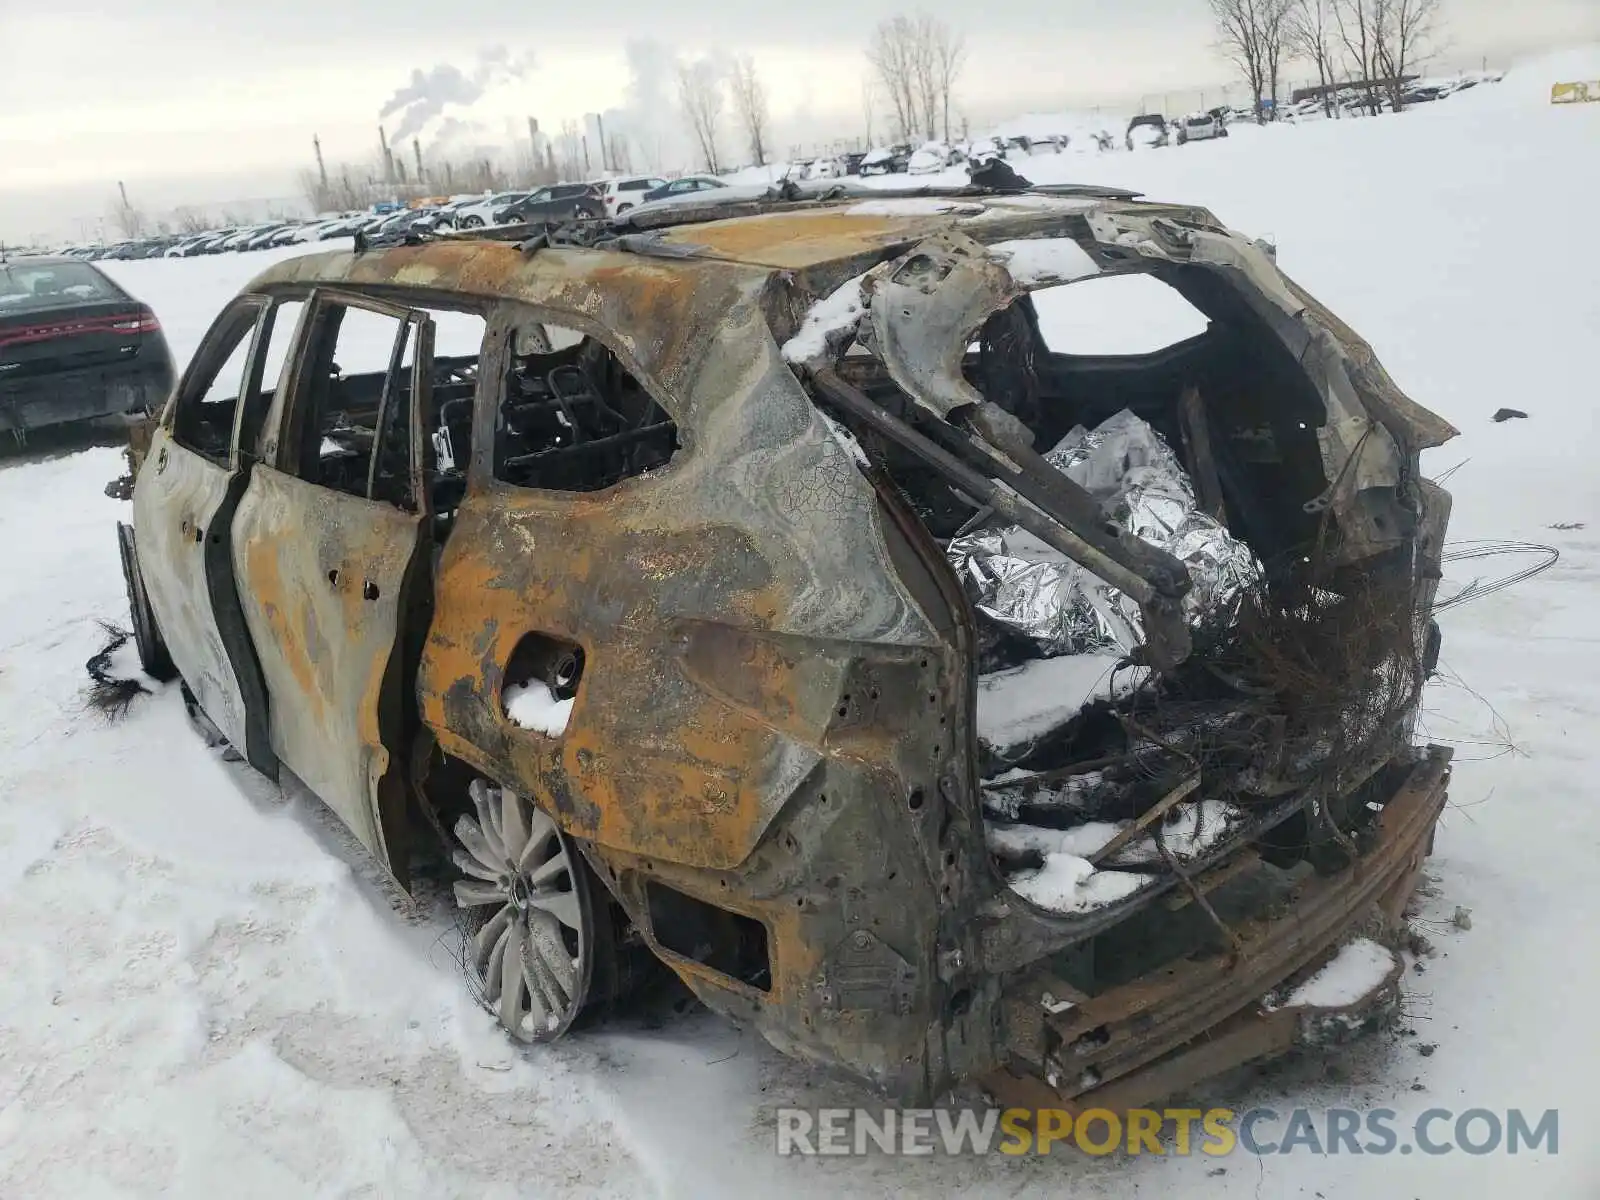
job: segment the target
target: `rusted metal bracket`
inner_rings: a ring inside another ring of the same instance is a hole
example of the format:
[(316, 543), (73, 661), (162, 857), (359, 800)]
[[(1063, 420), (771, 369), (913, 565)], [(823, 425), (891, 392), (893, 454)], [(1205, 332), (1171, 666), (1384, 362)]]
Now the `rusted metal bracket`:
[(1022, 496), (1071, 528), (1093, 547), (1148, 581), (1154, 592), (1177, 602), (1193, 584), (1183, 564), (1167, 552), (1125, 532), (1112, 530), (1094, 497), (1073, 479), (1059, 471), (1022, 438), (1028, 430), (1005, 410), (986, 403), (956, 415), (965, 419), (980, 437), (967, 439), (970, 449)]
[(1181, 434), (1188, 453), (1189, 465), (1201, 510), (1217, 520), (1225, 523), (1226, 517), (1219, 472), (1211, 442), (1209, 425), (1200, 393), (1197, 387), (1191, 384), (1184, 388), (1179, 400), (1178, 413)]
[(1086, 536), (1078, 521), (1060, 511), (1051, 492), (975, 440), (969, 443), (984, 459), (997, 478), (984, 474), (883, 408), (858, 389), (844, 381), (831, 366), (811, 372), (812, 383), (840, 408), (932, 465), (975, 504), (990, 506), (999, 517), (1028, 531), (1136, 601), (1144, 616), (1147, 654), (1152, 665), (1166, 669), (1186, 659), (1192, 643), (1178, 603), (1189, 581), (1179, 564), (1179, 580), (1162, 579), (1163, 590), (1127, 562), (1126, 546), (1118, 540), (1106, 546), (1103, 527), (1090, 526), (1094, 537)]
[(1185, 779), (1129, 826), (1118, 834), (1099, 851), (1089, 858), (1090, 865), (1097, 866), (1112, 858), (1178, 803), (1197, 789), (1201, 780), (1197, 772)]

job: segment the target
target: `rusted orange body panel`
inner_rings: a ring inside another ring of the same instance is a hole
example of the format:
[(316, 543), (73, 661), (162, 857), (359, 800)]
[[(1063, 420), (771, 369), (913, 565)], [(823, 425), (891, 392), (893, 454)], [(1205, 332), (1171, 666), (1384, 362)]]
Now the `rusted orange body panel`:
[[(468, 303), (488, 318), (464, 494), (436, 560), (421, 518), (348, 504), (320, 509), (316, 488), (285, 476), (275, 408), (233, 524), (233, 564), (245, 618), (272, 696), (274, 742), (328, 768), (309, 780), (379, 857), (401, 872), (405, 814), (395, 789), (416, 737), (546, 809), (579, 844), (652, 949), (714, 1007), (751, 1022), (783, 1050), (847, 1069), (901, 1096), (926, 1100), (965, 1078), (1048, 1069), (1035, 964), (1088, 943), (1151, 899), (1071, 915), (1037, 910), (1006, 889), (985, 848), (974, 721), (976, 640), (972, 611), (939, 549), (886, 474), (862, 466), (780, 351), (814, 302), (848, 279), (954, 230), (965, 248), (1025, 237), (1074, 239), (1106, 274), (1147, 269), (1198, 299), (1227, 288), (1247, 293), (1266, 335), (1283, 339), (1330, 410), (1324, 461), (1338, 467), (1349, 444), (1362, 446), (1360, 479), (1329, 472), (1329, 500), (1352, 556), (1395, 548), (1404, 540), (1382, 507), (1448, 426), (1401, 398), (1361, 342), (1279, 276), (1262, 248), (1228, 233), (1205, 210), (1091, 197), (1016, 196), (822, 206), (636, 233), (635, 252), (466, 240), (286, 259), (249, 287), (271, 297), (333, 288), (402, 303)], [(509, 361), (506, 331), (544, 321), (602, 340), (676, 426), (679, 448), (668, 464), (591, 494), (531, 490), (496, 480), (492, 452)], [(662, 888), (760, 925), (771, 963), (766, 984), (735, 979), (663, 944), (652, 924), (652, 899)], [(507, 667), (529, 634), (581, 647), (586, 665), (564, 733), (553, 737), (516, 726), (506, 714)], [(1332, 945), (1360, 917), (1367, 893), (1348, 880), (1329, 886), (1352, 901), (1307, 942), (1269, 938), (1241, 986), (1275, 985)], [(1103, 1077), (1130, 1075), (1202, 1031), (1173, 1018), (1182, 1038), (1134, 1039)], [(1249, 1001), (1241, 991), (1206, 1019), (1232, 1019)], [(1425, 821), (1403, 839), (1410, 854), (1438, 814), (1431, 798)]]
[(401, 621), (402, 583), (418, 547), (420, 518), (383, 503), (329, 492), (270, 468), (256, 467), (233, 520), (233, 554), (245, 619), (271, 695), (298, 697), (298, 704), (274, 704), (270, 710), (272, 740), (280, 757), (297, 765), (302, 778), (338, 815), (369, 850), (404, 879), (403, 847), (390, 848), (380, 813), (380, 786), (398, 750), (379, 717)]

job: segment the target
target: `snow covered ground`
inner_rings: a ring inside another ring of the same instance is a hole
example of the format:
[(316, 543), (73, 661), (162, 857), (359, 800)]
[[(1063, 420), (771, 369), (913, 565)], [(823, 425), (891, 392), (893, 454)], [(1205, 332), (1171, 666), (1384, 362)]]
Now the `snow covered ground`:
[[(1444, 678), (1427, 696), (1427, 733), (1457, 747), (1458, 765), (1419, 925), (1440, 950), (1405, 986), (1412, 1037), (1366, 1042), (1328, 1075), (1315, 1063), (1216, 1081), (1193, 1097), (1197, 1106), (1388, 1105), (1408, 1118), (1428, 1107), (1562, 1110), (1558, 1156), (1129, 1158), (780, 1160), (773, 1157), (773, 1106), (873, 1103), (858, 1090), (794, 1064), (709, 1015), (610, 1029), (543, 1050), (513, 1051), (461, 986), (449, 921), (400, 914), (317, 807), (220, 761), (192, 734), (170, 689), (112, 727), (82, 709), (83, 663), (101, 644), (95, 619), (125, 612), (111, 526), (127, 509), (100, 491), (121, 465), (114, 449), (11, 461), (0, 472), (0, 983), (0, 1197), (18, 1197), (751, 1195), (1407, 1198), (1600, 1195), (1600, 1159), (1586, 1122), (1600, 1114), (1591, 1008), (1600, 980), (1590, 922), (1600, 906), (1600, 823), (1588, 807), (1600, 777), (1600, 512), (1594, 354), (1600, 331), (1600, 247), (1590, 227), (1600, 183), (1600, 105), (1550, 108), (1549, 81), (1600, 75), (1600, 53), (1516, 71), (1506, 82), (1394, 118), (1269, 129), (1171, 151), (1038, 158), (1035, 179), (1105, 182), (1208, 205), (1228, 223), (1277, 242), (1283, 267), (1367, 337), (1404, 390), (1457, 423), (1464, 435), (1424, 460), (1456, 494), (1452, 538), (1516, 539), (1560, 548), (1554, 570), (1445, 615)], [(105, 265), (155, 308), (184, 357), (225, 299), (276, 253)], [(1464, 563), (1457, 584), (1522, 564)], [(1054, 334), (1081, 332), (1066, 309), (1049, 315)], [(1529, 420), (1490, 423), (1502, 405), (1529, 411)], [(1470, 931), (1451, 924), (1457, 905), (1472, 909)]]

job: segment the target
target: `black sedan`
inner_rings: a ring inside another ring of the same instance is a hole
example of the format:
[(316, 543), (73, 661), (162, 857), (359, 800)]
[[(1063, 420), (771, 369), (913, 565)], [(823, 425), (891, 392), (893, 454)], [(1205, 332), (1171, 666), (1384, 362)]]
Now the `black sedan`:
[(31, 429), (113, 415), (138, 413), (160, 408), (174, 383), (174, 363), (160, 324), (152, 310), (123, 291), (95, 267), (73, 258), (31, 257), (0, 261), (0, 429), (18, 436)]

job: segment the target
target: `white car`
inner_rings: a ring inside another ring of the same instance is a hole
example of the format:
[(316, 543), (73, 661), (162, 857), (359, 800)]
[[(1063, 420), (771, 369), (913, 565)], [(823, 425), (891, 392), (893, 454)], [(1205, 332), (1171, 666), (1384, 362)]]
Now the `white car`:
[(528, 191), (513, 191), (486, 195), (477, 202), (460, 205), (452, 214), (454, 226), (459, 229), (481, 228), (495, 223), (495, 213), (528, 195)]
[(718, 177), (706, 175), (689, 175), (670, 181), (662, 187), (643, 194), (639, 204), (663, 202), (680, 202), (687, 198), (702, 196), (707, 192), (727, 189), (728, 185)]
[(667, 181), (659, 177), (645, 177), (641, 176), (606, 180), (597, 183), (606, 216), (616, 216), (643, 203), (643, 194), (663, 186)]
[(1209, 140), (1229, 136), (1226, 124), (1215, 114), (1207, 112), (1196, 112), (1185, 116), (1177, 125), (1177, 140), (1181, 145), (1192, 141)]
[(964, 161), (966, 156), (960, 151), (940, 141), (929, 141), (911, 155), (907, 167), (907, 174), (930, 174), (943, 171)]

